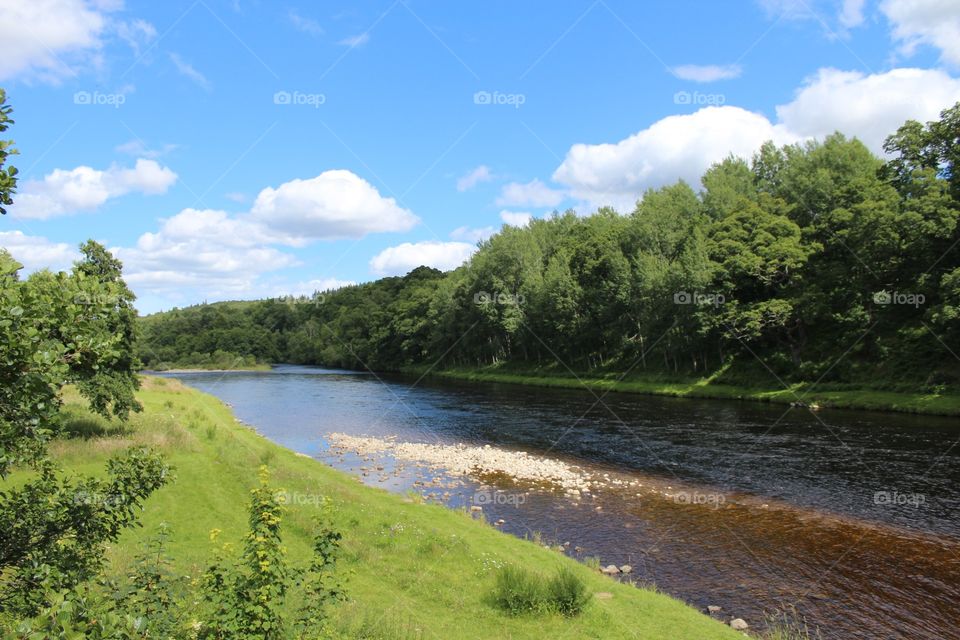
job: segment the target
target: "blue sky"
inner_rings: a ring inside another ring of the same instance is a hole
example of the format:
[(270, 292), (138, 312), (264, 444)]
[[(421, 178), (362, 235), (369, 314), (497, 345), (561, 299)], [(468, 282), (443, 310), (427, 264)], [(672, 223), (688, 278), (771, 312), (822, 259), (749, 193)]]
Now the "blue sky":
[(840, 131), (857, 136), (879, 153), (883, 137), (907, 118), (927, 120), (960, 99), (960, 3), (948, 0), (806, 0), (625, 2), (611, 0), (555, 2), (451, 2), (416, 0), (341, 2), (46, 0), (0, 1), (0, 86), (6, 87), (16, 123), (8, 132), (20, 149), (21, 190), (0, 227), (0, 242), (30, 269), (69, 267), (78, 243), (92, 236), (120, 256), (142, 312), (214, 300), (286, 295), (403, 272), (424, 262), (448, 270), (466, 259), (478, 241), (501, 227), (571, 207), (584, 216), (604, 204), (627, 212), (644, 190), (683, 178), (695, 184), (704, 167), (730, 153), (747, 156), (766, 138), (787, 143)]

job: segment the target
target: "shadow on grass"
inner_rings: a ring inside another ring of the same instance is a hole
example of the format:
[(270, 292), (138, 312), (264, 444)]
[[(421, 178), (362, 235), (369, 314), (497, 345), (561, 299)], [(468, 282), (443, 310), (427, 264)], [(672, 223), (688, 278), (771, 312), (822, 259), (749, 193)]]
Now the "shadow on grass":
[(66, 405), (62, 411), (63, 426), (62, 437), (70, 439), (89, 439), (107, 437), (115, 437), (127, 435), (131, 432), (129, 426), (117, 421), (108, 420), (98, 415), (91, 413), (85, 409)]

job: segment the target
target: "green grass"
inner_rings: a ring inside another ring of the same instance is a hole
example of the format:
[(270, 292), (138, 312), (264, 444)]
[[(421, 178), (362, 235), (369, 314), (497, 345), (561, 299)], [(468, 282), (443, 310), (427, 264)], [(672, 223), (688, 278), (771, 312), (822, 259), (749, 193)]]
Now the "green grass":
[[(139, 396), (146, 409), (124, 429), (94, 420), (72, 407), (69, 419), (81, 436), (54, 442), (50, 451), (69, 471), (100, 475), (107, 457), (135, 444), (148, 444), (164, 452), (175, 468), (175, 481), (147, 500), (142, 518), (143, 528), (128, 531), (108, 551), (108, 572), (116, 574), (127, 569), (143, 543), (166, 521), (174, 534), (170, 549), (179, 570), (194, 575), (207, 563), (212, 547), (208, 532), (221, 529), (220, 541), (239, 541), (246, 528), (248, 493), (257, 483), (257, 467), (267, 460), (272, 472), (271, 483), (293, 496), (284, 519), (284, 539), (292, 563), (304, 564), (309, 555), (313, 517), (318, 513), (318, 496), (329, 496), (336, 507), (336, 525), (344, 533), (344, 556), (339, 566), (345, 578), (349, 600), (338, 608), (336, 623), (349, 638), (401, 638), (642, 638), (646, 640), (731, 640), (743, 636), (667, 595), (618, 583), (558, 553), (502, 533), (462, 512), (415, 502), (403, 496), (364, 486), (352, 477), (272, 443), (237, 422), (227, 407), (216, 399), (168, 379), (147, 377)], [(557, 585), (557, 598), (576, 596), (570, 582), (582, 583), (589, 593), (605, 592), (603, 599), (592, 597), (579, 615), (568, 617), (557, 611), (518, 616), (510, 615), (489, 604), (500, 568), (510, 565), (529, 573), (550, 576), (565, 571), (567, 585)], [(67, 393), (68, 404), (77, 398)]]
[[(788, 404), (800, 401), (808, 405), (816, 405), (823, 408), (839, 408), (955, 416), (960, 415), (960, 393), (890, 391), (846, 386), (840, 389), (806, 383), (796, 383), (785, 388), (774, 379), (769, 387), (744, 386), (717, 382), (713, 377), (682, 380), (631, 375), (621, 380), (621, 374), (616, 372), (559, 375), (555, 372), (501, 370), (495, 367), (480, 369), (451, 369), (430, 371), (428, 376), (480, 382), (490, 382), (562, 388), (587, 388), (599, 391), (624, 392), (662, 396), (753, 401), (781, 404)], [(424, 371), (411, 369), (416, 374)]]

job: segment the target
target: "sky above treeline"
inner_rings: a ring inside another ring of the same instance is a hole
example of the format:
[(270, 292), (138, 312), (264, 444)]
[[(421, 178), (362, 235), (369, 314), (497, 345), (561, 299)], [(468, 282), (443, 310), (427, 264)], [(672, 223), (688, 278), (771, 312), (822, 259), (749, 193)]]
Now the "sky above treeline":
[(906, 119), (929, 120), (960, 99), (960, 3), (955, 0), (780, 0), (635, 2), (610, 0), (449, 2), (440, 0), (323, 1), (195, 0), (161, 2), (109, 0), (0, 0), (0, 82), (16, 112), (8, 136), (16, 140), (21, 181), (10, 213), (0, 221), (0, 241), (28, 270), (68, 268), (87, 237), (103, 243), (121, 258), (142, 313), (208, 301), (296, 295), (405, 272), (421, 264), (449, 270), (464, 262), (482, 240), (501, 228), (572, 208), (584, 216), (607, 204), (628, 213), (643, 191), (684, 179), (696, 187), (707, 166), (731, 154), (749, 158), (765, 139), (787, 144), (843, 131), (882, 154), (882, 140)]

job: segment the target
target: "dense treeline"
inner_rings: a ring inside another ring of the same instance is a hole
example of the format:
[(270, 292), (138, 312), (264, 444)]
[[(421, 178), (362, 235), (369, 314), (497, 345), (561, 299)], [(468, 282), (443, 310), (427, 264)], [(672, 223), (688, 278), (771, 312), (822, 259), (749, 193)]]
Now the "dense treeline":
[(414, 365), (548, 367), (585, 371), (599, 367), (684, 375), (723, 372), (724, 376), (799, 380), (897, 382), (932, 386), (957, 382), (960, 368), (951, 351), (960, 348), (960, 179), (953, 170), (960, 148), (960, 108), (958, 104), (927, 125), (909, 121), (886, 141), (891, 160), (885, 164), (858, 141), (837, 133), (820, 142), (778, 147), (768, 142), (749, 162), (731, 157), (707, 170), (699, 192), (682, 182), (647, 192), (628, 216), (605, 208), (586, 218), (569, 212), (534, 221), (526, 228), (507, 227), (484, 243), (466, 265), (446, 274), (422, 266), (401, 278), (390, 278), (303, 298), (197, 306), (144, 318), (141, 357), (147, 365), (191, 362), (219, 351), (270, 361), (388, 370)]

